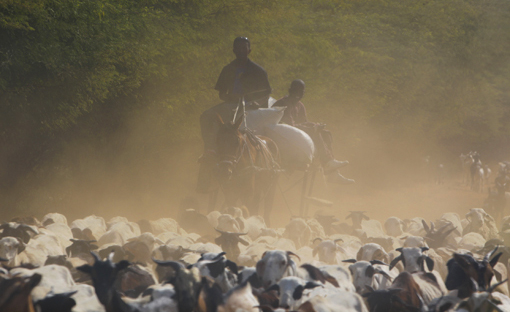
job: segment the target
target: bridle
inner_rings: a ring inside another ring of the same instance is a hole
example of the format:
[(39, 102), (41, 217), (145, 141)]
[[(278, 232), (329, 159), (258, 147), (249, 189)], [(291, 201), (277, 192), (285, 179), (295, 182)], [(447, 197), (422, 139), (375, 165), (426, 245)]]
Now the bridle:
[(250, 167), (254, 167), (254, 161), (253, 156), (248, 145), (246, 134), (241, 134), (241, 136), (238, 136), (240, 143), (236, 150), (235, 155), (231, 155), (223, 153), (219, 155), (220, 160), (217, 164), (218, 167), (221, 167), (222, 165), (226, 166), (230, 169), (232, 173), (236, 172), (237, 166), (242, 158), (245, 151), (247, 151), (250, 159), (250, 165), (243, 169), (249, 168)]

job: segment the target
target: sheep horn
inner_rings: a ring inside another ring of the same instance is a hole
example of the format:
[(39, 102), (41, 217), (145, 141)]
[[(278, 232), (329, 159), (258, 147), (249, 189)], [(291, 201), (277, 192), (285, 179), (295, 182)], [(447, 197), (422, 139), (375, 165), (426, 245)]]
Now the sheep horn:
[(486, 290), (490, 293), (499, 286), (507, 282), (509, 280), (507, 279), (506, 279), (502, 281), (497, 283), (497, 284), (490, 286), (488, 290)]
[(153, 258), (152, 257), (152, 261), (159, 265), (164, 266), (169, 266), (176, 272), (180, 270), (185, 268), (184, 265), (179, 262), (173, 261), (167, 261), (157, 260)]
[(385, 265), (389, 265), (383, 262), (384, 261), (376, 260), (372, 260), (370, 262), (373, 266), (374, 264)]
[(342, 262), (347, 263), (355, 263), (358, 261), (355, 259), (345, 259), (347, 260), (342, 260)]
[(323, 241), (322, 238), (318, 237), (316, 238), (312, 241), (312, 246), (314, 244), (316, 240), (319, 240), (321, 243)]
[(221, 234), (228, 234), (231, 232), (227, 232), (219, 230), (216, 228), (214, 229)]
[(401, 255), (397, 257), (390, 262), (389, 270), (391, 271), (395, 266), (398, 262), (402, 260), (402, 255)]
[(226, 252), (222, 252), (220, 253), (215, 257), (211, 260), (216, 260), (224, 256), (225, 254), (226, 256)]
[(92, 252), (90, 252), (93, 257), (95, 260), (95, 262), (101, 261), (101, 260), (98, 255), (94, 252), (90, 251)]
[(492, 251), (486, 254), (483, 260), (483, 262), (488, 262), (491, 256), (498, 250), (499, 246), (496, 246)]
[(301, 261), (300, 257), (296, 254), (290, 251), (287, 251), (287, 255), (290, 256), (291, 256), (291, 255), (296, 257)]

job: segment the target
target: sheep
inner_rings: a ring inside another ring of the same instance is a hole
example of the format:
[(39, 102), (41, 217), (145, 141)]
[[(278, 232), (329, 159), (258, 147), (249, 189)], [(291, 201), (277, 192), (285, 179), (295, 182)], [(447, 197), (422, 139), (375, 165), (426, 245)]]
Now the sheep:
[(300, 218), (293, 218), (287, 225), (282, 237), (290, 239), (294, 241), (295, 245), (298, 249), (302, 247), (307, 245), (311, 241), (312, 235), (312, 231), (309, 225), (304, 219)]
[(322, 240), (321, 238), (317, 238), (313, 241), (321, 241), (313, 248), (313, 258), (317, 255), (319, 256), (319, 260), (324, 263), (329, 264), (340, 264), (342, 260), (346, 259), (347, 253), (342, 247), (337, 244), (338, 241), (343, 241), (340, 239), (334, 240)]
[(401, 236), (404, 232), (405, 224), (402, 220), (396, 217), (390, 217), (385, 221), (384, 226), (387, 235), (389, 235), (395, 237)]
[(486, 240), (496, 238), (498, 238), (498, 231), (494, 219), (481, 208), (473, 208), (466, 214), (466, 218), (469, 223), (463, 230), (463, 235), (471, 232), (475, 232), (481, 234)]

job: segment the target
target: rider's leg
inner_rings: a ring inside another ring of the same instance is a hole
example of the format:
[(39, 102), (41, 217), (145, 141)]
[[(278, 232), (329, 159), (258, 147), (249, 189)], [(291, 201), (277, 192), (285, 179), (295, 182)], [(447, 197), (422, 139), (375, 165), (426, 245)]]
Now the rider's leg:
[(323, 155), (321, 160), (323, 167), (326, 172), (335, 170), (345, 166), (349, 164), (348, 160), (342, 161), (336, 160), (333, 153), (332, 146), (332, 136), (331, 132), (325, 129), (318, 129), (318, 135), (320, 136), (323, 146)]
[[(235, 109), (238, 105), (235, 103), (227, 103), (223, 102), (203, 112), (200, 117), (200, 124), (202, 137), (204, 144), (204, 154), (200, 157), (199, 162), (200, 164), (197, 185), (197, 192), (202, 193), (206, 193), (210, 191), (211, 185), (211, 181), (213, 174), (214, 165), (217, 161), (216, 156), (216, 143), (217, 133), (221, 123), (230, 123), (234, 115)], [(239, 111), (238, 116), (242, 116), (242, 110)]]
[(331, 145), (332, 143), (332, 137), (331, 133), (327, 130), (321, 129), (314, 124), (309, 122), (304, 125), (298, 125), (298, 128), (306, 132), (312, 139), (318, 156), (320, 161), (323, 168), (326, 173), (330, 173), (348, 164), (348, 161), (339, 161), (335, 159), (333, 153)]

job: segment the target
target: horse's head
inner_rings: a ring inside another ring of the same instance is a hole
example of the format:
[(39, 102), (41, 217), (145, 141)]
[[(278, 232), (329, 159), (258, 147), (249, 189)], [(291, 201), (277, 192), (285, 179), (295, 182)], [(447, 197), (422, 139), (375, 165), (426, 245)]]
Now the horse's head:
[(220, 124), (218, 132), (216, 145), (218, 146), (216, 150), (219, 161), (217, 165), (218, 169), (217, 176), (220, 182), (224, 182), (230, 179), (238, 162), (241, 160), (242, 154), (243, 144), (246, 144), (242, 134), (239, 129), (242, 122), (242, 117), (234, 123), (224, 123), (222, 119), (218, 116)]

